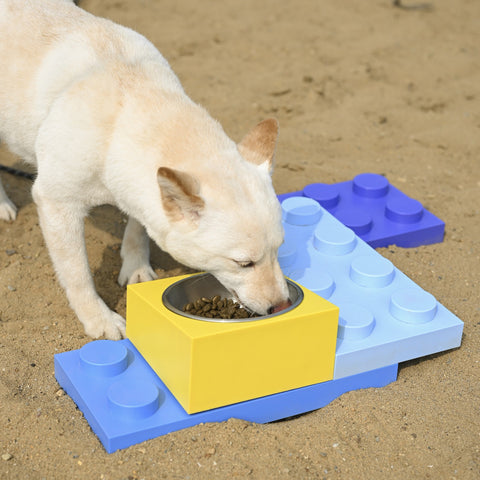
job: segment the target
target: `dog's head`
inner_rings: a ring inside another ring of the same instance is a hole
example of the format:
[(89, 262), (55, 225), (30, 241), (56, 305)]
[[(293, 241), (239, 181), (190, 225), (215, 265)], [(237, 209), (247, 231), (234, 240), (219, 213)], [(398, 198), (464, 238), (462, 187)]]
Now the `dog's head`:
[(285, 309), (289, 305), (287, 284), (278, 263), (277, 254), (284, 237), (281, 221), (281, 210), (271, 182), (271, 174), (278, 129), (277, 120), (266, 120), (258, 125), (237, 145), (222, 158), (215, 161), (193, 174), (170, 168), (162, 167), (158, 170), (158, 180), (164, 210), (169, 221), (169, 230), (165, 237), (164, 248), (178, 261), (193, 268), (210, 272), (245, 306), (262, 315)]

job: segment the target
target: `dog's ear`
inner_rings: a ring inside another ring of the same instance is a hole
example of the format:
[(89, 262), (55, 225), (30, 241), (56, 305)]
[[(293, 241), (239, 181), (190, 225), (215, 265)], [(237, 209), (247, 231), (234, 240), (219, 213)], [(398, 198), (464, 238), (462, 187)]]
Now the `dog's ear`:
[(204, 200), (198, 195), (199, 191), (199, 183), (189, 174), (165, 167), (160, 167), (157, 174), (158, 184), (159, 184), (163, 205), (166, 213), (173, 221), (186, 220), (194, 223), (200, 218), (204, 205)]
[(261, 122), (246, 135), (238, 145), (239, 153), (247, 160), (268, 170), (271, 174), (273, 170), (273, 162), (279, 126), (276, 119), (271, 118)]

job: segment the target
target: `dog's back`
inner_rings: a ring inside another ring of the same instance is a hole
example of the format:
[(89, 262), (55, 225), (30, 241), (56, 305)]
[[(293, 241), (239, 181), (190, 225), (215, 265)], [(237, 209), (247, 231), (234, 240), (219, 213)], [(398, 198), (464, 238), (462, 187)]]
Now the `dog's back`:
[(0, 139), (6, 142), (12, 151), (28, 162), (35, 162), (34, 147), (38, 129), (56, 99), (76, 81), (116, 62), (125, 65), (153, 61), (154, 68), (161, 71), (161, 78), (167, 88), (182, 88), (167, 63), (154, 46), (138, 33), (102, 18), (96, 17), (75, 6), (72, 2), (64, 0), (0, 0), (0, 30), (4, 39), (0, 42), (0, 56), (3, 66), (0, 78)]

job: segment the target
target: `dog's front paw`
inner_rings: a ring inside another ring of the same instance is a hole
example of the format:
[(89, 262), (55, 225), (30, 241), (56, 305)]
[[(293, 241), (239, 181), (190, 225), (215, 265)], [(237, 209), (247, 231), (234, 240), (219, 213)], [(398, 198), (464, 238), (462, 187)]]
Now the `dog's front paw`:
[(158, 278), (158, 276), (155, 272), (150, 265), (144, 265), (135, 269), (130, 268), (127, 261), (123, 263), (118, 279), (119, 286), (124, 286), (127, 284), (131, 284), (154, 280)]
[(17, 209), (15, 205), (7, 198), (2, 201), (0, 201), (0, 219), (8, 221), (12, 221), (16, 219), (17, 211)]
[(102, 336), (110, 340), (118, 340), (125, 336), (125, 319), (118, 314), (110, 310), (100, 317), (102, 318), (98, 318), (85, 324), (85, 333), (92, 338), (98, 338)]

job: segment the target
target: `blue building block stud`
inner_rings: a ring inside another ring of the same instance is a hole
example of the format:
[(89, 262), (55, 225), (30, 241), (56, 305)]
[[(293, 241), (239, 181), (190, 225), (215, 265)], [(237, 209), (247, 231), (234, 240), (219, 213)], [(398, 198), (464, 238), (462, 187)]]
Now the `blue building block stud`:
[(445, 223), (424, 208), (420, 202), (409, 197), (396, 188), (383, 176), (370, 173), (364, 173), (356, 176), (353, 180), (330, 185), (321, 183), (308, 184), (302, 191), (279, 195), (280, 201), (293, 197), (303, 197), (315, 200), (345, 225), (350, 228), (361, 238), (374, 248), (385, 247), (393, 244), (403, 247), (414, 247), (443, 241), (445, 227)]
[(234, 418), (260, 423), (274, 421), (323, 407), (347, 391), (372, 387), (382, 387), (396, 380), (397, 374), (397, 364), (338, 380), (334, 380), (199, 413), (188, 415), (129, 340), (114, 341), (98, 340), (84, 345), (81, 349), (55, 355), (55, 375), (60, 385), (71, 397), (82, 412), (108, 453), (171, 432), (207, 422), (219, 422)]
[[(382, 256), (311, 198), (294, 196), (282, 201), (285, 240), (279, 251), (279, 261), (285, 275), (312, 291), (327, 299), (340, 308), (334, 379), (338, 379), (460, 346), (464, 323), (400, 271), (387, 259)], [(369, 199), (389, 188), (387, 183), (383, 183), (383, 189), (377, 188), (367, 189)]]

